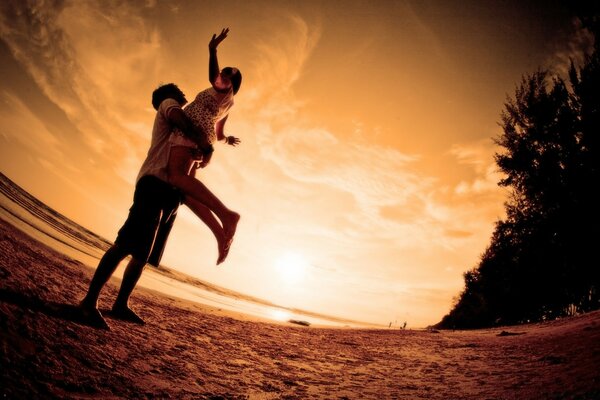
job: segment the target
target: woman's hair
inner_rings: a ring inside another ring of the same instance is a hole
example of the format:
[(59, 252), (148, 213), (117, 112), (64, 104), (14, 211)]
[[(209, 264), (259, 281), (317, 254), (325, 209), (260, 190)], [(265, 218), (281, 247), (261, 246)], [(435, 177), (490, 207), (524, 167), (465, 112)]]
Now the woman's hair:
[(187, 102), (184, 93), (173, 83), (169, 83), (160, 86), (152, 92), (152, 104), (156, 111), (160, 105), (166, 98), (171, 98), (183, 105)]
[(238, 92), (241, 85), (242, 79), (242, 75), (240, 71), (236, 68), (234, 74), (234, 68), (230, 67), (226, 67), (220, 72), (226, 74), (230, 76), (231, 83), (232, 83), (233, 92), (234, 96)]

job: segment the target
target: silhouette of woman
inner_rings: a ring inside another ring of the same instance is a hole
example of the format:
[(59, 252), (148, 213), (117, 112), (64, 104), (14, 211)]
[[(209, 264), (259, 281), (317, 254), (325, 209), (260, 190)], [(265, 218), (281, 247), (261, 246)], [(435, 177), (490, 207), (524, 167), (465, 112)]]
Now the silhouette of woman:
[(219, 35), (214, 35), (209, 43), (209, 80), (212, 86), (200, 92), (195, 99), (183, 109), (194, 124), (204, 132), (203, 137), (198, 137), (194, 140), (177, 129), (173, 131), (169, 140), (171, 145), (168, 168), (168, 182), (182, 191), (185, 196), (184, 202), (211, 230), (216, 237), (219, 249), (217, 264), (222, 263), (227, 256), (240, 218), (239, 214), (227, 208), (202, 182), (195, 178), (195, 168), (205, 168), (212, 156), (214, 141), (224, 141), (227, 145), (237, 146), (241, 141), (233, 136), (225, 136), (224, 127), (230, 109), (233, 105), (233, 97), (240, 88), (242, 76), (238, 68), (228, 67), (219, 70), (217, 55), (217, 47), (227, 36), (229, 29), (223, 29)]

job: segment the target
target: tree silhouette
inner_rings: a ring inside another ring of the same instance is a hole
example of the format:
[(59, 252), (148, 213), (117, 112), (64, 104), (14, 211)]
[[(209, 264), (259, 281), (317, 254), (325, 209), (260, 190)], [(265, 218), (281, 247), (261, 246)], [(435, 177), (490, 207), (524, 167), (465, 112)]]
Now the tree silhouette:
[(489, 245), (476, 268), (464, 274), (465, 286), (451, 311), (437, 326), (443, 328), (471, 328), (544, 320), (600, 308), (600, 265), (598, 247), (600, 243), (600, 197), (598, 193), (600, 156), (598, 146), (600, 131), (600, 77), (599, 40), (596, 40), (594, 51), (579, 69), (571, 65), (567, 82), (544, 71), (539, 71), (524, 77), (513, 98), (508, 100), (501, 116), (502, 135), (495, 141), (502, 150), (495, 155), (496, 163), (505, 176), (498, 184), (510, 189), (510, 199), (505, 203), (506, 219), (497, 222)]

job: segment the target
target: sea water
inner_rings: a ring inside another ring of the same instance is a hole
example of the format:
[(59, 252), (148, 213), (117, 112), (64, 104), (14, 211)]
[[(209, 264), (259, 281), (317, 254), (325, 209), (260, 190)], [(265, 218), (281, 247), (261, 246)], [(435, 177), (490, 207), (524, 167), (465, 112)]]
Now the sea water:
[[(17, 185), (0, 172), (0, 217), (40, 242), (91, 268), (95, 268), (103, 254), (113, 243), (99, 236), (52, 209)], [(270, 320), (304, 322), (314, 325), (345, 327), (373, 327), (372, 325), (325, 316), (317, 316), (297, 310), (292, 310), (265, 302), (255, 302), (238, 298), (232, 292), (232, 296), (222, 295), (220, 289), (210, 290), (211, 284), (202, 282), (208, 289), (184, 282), (161, 273), (161, 266), (159, 269), (147, 268), (139, 281), (139, 285), (175, 297), (209, 306), (217, 309), (232, 311)], [(125, 263), (123, 261), (115, 273), (115, 277), (122, 278)]]

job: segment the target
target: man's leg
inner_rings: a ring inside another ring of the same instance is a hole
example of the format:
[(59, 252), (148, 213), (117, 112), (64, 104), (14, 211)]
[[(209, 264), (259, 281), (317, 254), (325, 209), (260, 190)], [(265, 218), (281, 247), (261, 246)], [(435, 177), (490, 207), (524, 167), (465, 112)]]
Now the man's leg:
[(177, 212), (181, 198), (179, 192), (177, 192), (175, 197), (175, 189), (169, 188), (169, 189), (173, 195), (173, 201), (167, 204), (163, 211), (159, 225), (153, 245), (146, 264), (148, 264), (158, 268), (164, 252), (166, 245), (177, 215)]
[[(125, 225), (119, 232), (119, 239), (128, 244), (128, 248), (132, 258), (125, 269), (119, 293), (110, 313), (112, 317), (144, 325), (144, 321), (129, 308), (129, 299), (143, 272), (147, 261), (152, 255), (152, 261), (158, 263), (161, 253), (168, 236), (170, 229), (166, 224), (170, 221), (167, 215), (173, 217), (180, 201), (180, 193), (165, 182), (153, 176), (144, 176), (138, 181), (134, 198), (134, 205), (130, 210), (130, 215)], [(167, 229), (159, 237), (160, 228)], [(161, 246), (160, 250), (154, 247)]]
[(135, 258), (132, 258), (125, 270), (121, 286), (116, 300), (111, 311), (111, 316), (116, 318), (144, 325), (143, 319), (141, 318), (130, 309), (128, 305), (129, 299), (134, 289), (142, 274), (146, 263)]
[(89, 309), (97, 309), (99, 295), (101, 290), (108, 281), (120, 263), (127, 255), (116, 245), (114, 245), (110, 248), (109, 248), (100, 261), (91, 282), (87, 293), (81, 303), (81, 307)]
[(82, 317), (93, 325), (102, 328), (109, 329), (98, 308), (98, 299), (101, 291), (112, 275), (121, 261), (127, 256), (116, 244), (110, 247), (100, 261), (90, 284), (87, 294), (81, 302), (79, 307), (82, 313)]

